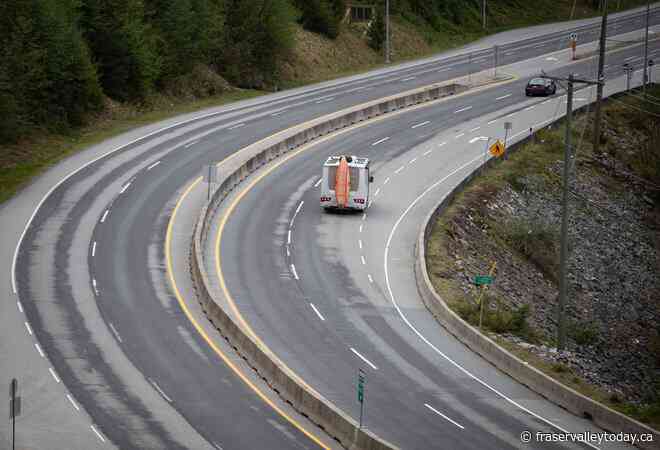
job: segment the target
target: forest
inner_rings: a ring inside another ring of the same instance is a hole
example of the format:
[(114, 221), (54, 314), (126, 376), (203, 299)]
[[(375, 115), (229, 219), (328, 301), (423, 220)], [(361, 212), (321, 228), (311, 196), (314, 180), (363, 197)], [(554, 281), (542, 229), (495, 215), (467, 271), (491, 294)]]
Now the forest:
[[(271, 89), (278, 84), (280, 63), (288, 58), (294, 45), (293, 26), (299, 26), (333, 40), (338, 36), (347, 10), (347, 0), (14, 0), (0, 2), (0, 143), (12, 143), (34, 130), (61, 132), (82, 125), (90, 114), (102, 109), (108, 100), (136, 104), (147, 101), (153, 93), (164, 92), (174, 95), (192, 90), (197, 97), (212, 96), (226, 84), (242, 88)], [(475, 0), (391, 0), (391, 14), (409, 18), (411, 23), (435, 30), (454, 30), (478, 20), (479, 2)], [(380, 50), (384, 36), (382, 15), (384, 0), (374, 0), (378, 13), (368, 37), (371, 47)]]

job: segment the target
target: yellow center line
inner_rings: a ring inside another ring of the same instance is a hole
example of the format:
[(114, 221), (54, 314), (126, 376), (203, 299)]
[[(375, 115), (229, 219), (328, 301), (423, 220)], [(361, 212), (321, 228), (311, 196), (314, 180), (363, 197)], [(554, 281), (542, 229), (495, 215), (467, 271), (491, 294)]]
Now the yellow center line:
[(177, 286), (173, 273), (171, 253), (171, 242), (173, 225), (180, 206), (192, 190), (203, 178), (199, 177), (188, 186), (178, 201), (173, 211), (167, 228), (166, 239), (165, 252), (168, 275), (171, 286), (181, 308), (190, 322), (206, 342), (213, 350), (234, 373), (267, 404), (281, 416), (319, 446), (325, 450), (331, 450), (320, 439), (308, 431), (296, 420), (289, 415), (279, 407), (269, 398), (249, 379), (242, 372), (213, 341), (194, 317), (188, 307)]
[[(346, 132), (407, 112), (431, 106), (437, 103), (486, 89), (515, 81), (517, 77), (513, 75), (511, 79), (476, 88), (454, 96), (443, 97), (421, 104), (375, 117), (334, 132), (297, 149), (275, 163), (250, 183), (244, 190), (239, 193), (221, 219), (215, 243), (216, 270), (220, 285), (234, 315), (263, 351), (268, 354), (311, 392), (316, 394), (320, 398), (324, 398), (313, 389), (277, 358), (273, 352), (255, 334), (242, 316), (228, 290), (222, 273), (220, 255), (220, 243), (224, 227), (231, 213), (247, 192), (262, 179), (278, 167), (303, 151)], [(176, 204), (169, 222), (166, 235), (165, 252), (168, 277), (174, 293), (180, 306), (189, 320), (197, 331), (213, 350), (241, 380), (245, 383), (266, 403), (285, 419), (322, 448), (329, 450), (317, 437), (309, 432), (297, 421), (287, 414), (272, 401), (233, 364), (229, 359), (207, 334), (191, 313), (177, 286), (173, 273), (171, 255), (171, 241), (173, 224), (180, 206), (195, 186), (203, 180), (200, 176), (188, 186)], [(219, 167), (248, 148), (255, 146), (272, 138), (314, 122), (318, 118), (278, 132), (257, 142), (248, 147), (238, 150), (215, 165)]]

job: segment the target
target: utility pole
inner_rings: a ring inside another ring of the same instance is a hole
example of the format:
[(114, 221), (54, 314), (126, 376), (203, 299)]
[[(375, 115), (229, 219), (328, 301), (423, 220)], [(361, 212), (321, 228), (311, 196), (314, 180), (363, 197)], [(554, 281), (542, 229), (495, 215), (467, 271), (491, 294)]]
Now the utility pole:
[(597, 86), (597, 97), (595, 107), (594, 131), (593, 150), (597, 152), (600, 146), (601, 107), (603, 94), (604, 66), (606, 42), (607, 20), (607, 11), (608, 9), (607, 0), (603, 0), (603, 12), (601, 28), (600, 42), (598, 66), (598, 81), (600, 82)]
[(648, 37), (649, 27), (650, 5), (650, 0), (647, 0), (646, 16), (645, 33), (644, 59), (643, 66), (643, 94), (646, 99), (646, 88), (648, 81)]
[(386, 25), (385, 23), (386, 29), (386, 51), (385, 49), (386, 57), (386, 64), (390, 64), (391, 61), (390, 56), (390, 1), (386, 0)]
[(566, 302), (567, 288), (567, 267), (569, 250), (568, 245), (569, 190), (570, 184), (569, 178), (572, 172), (572, 165), (573, 153), (571, 147), (573, 95), (574, 81), (573, 74), (569, 74), (568, 82), (566, 124), (564, 161), (563, 180), (562, 207), (561, 238), (560, 247), (560, 286), (558, 310), (558, 349), (563, 349), (565, 345), (566, 333), (565, 318), (564, 311)]
[(560, 237), (560, 282), (559, 291), (558, 312), (557, 347), (560, 351), (565, 347), (566, 339), (565, 309), (568, 286), (568, 282), (567, 278), (569, 254), (570, 251), (568, 243), (569, 201), (569, 189), (573, 171), (574, 157), (571, 141), (572, 135), (573, 97), (575, 83), (602, 86), (603, 80), (595, 81), (576, 79), (571, 72), (567, 80), (559, 78), (542, 75), (542, 78), (551, 79), (557, 81), (567, 81), (568, 85), (567, 90), (567, 101), (563, 179), (562, 206), (561, 239)]
[(487, 27), (487, 0), (482, 0), (482, 26), (485, 31)]

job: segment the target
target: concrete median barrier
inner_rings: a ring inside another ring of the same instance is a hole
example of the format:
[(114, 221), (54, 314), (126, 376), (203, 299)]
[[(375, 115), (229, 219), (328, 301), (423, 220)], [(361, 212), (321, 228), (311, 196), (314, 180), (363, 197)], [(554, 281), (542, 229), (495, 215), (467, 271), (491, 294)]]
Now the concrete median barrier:
[[(348, 449), (381, 450), (398, 448), (392, 444), (359, 427), (356, 421), (344, 413), (332, 403), (310, 389), (268, 349), (260, 345), (229, 316), (212, 295), (202, 252), (209, 233), (211, 220), (220, 204), (239, 183), (266, 163), (329, 133), (343, 129), (357, 123), (421, 103), (425, 103), (467, 91), (470, 86), (453, 81), (417, 89), (374, 101), (316, 119), (276, 134), (254, 144), (232, 155), (220, 165), (219, 180), (208, 204), (202, 208), (195, 226), (190, 255), (190, 267), (193, 283), (200, 303), (207, 317), (236, 350), (265, 381), (288, 403)], [(500, 82), (511, 80), (511, 75), (491, 81)]]

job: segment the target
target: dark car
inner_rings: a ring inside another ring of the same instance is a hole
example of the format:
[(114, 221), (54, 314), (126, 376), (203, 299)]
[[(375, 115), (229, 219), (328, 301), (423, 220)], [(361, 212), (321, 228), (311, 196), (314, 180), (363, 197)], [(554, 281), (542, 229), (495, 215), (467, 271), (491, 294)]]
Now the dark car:
[(541, 78), (534, 78), (529, 81), (526, 87), (525, 92), (527, 96), (542, 95), (554, 95), (556, 92), (556, 84), (553, 80)]

